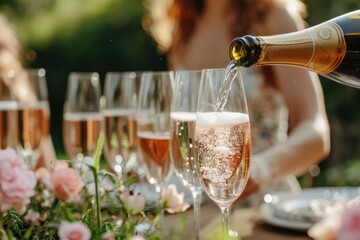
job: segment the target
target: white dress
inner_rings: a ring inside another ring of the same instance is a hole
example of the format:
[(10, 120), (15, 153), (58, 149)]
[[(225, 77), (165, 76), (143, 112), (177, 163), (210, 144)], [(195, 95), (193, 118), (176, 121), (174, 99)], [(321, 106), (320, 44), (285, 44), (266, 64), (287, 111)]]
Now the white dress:
[[(286, 141), (288, 128), (288, 109), (284, 98), (281, 92), (265, 83), (265, 77), (260, 68), (245, 68), (241, 70), (247, 102), (250, 119), (250, 123), (252, 140), (252, 154), (254, 162), (257, 154), (279, 143)], [(256, 205), (260, 203), (266, 193), (277, 191), (286, 191), (297, 192), (302, 190), (295, 176), (291, 175), (280, 180), (272, 181), (267, 185), (262, 187), (262, 192), (255, 196), (249, 198)]]

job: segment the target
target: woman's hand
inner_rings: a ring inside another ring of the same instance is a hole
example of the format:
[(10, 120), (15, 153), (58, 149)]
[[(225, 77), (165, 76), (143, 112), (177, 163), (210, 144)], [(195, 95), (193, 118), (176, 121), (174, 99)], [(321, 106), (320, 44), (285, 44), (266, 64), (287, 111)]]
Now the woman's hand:
[(249, 178), (249, 179), (246, 186), (244, 190), (238, 199), (238, 201), (241, 200), (245, 199), (251, 195), (259, 192), (261, 187), (260, 186), (260, 185), (251, 178)]

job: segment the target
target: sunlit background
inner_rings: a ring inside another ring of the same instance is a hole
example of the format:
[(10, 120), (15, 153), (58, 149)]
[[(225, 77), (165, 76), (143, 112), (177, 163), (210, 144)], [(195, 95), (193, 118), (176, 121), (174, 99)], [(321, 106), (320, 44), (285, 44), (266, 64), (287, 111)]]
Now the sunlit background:
[[(14, 24), (21, 42), (25, 50), (24, 55), (26, 67), (37, 68), (45, 68), (48, 84), (49, 98), (51, 110), (51, 133), (58, 158), (66, 158), (62, 140), (62, 111), (68, 74), (72, 71), (95, 71), (99, 73), (103, 83), (105, 73), (110, 71), (161, 70), (166, 69), (166, 57), (157, 51), (155, 43), (144, 29), (145, 2), (138, 0), (0, 0), (0, 12), (5, 15)], [(331, 126), (332, 147), (330, 156), (318, 166), (311, 168), (308, 174), (300, 178), (303, 186), (340, 185), (360, 185), (360, 90), (350, 88), (322, 78), (322, 84), (324, 88), (327, 112)], [(307, 22), (311, 26), (349, 11), (360, 8), (360, 0), (307, 0), (308, 12)]]

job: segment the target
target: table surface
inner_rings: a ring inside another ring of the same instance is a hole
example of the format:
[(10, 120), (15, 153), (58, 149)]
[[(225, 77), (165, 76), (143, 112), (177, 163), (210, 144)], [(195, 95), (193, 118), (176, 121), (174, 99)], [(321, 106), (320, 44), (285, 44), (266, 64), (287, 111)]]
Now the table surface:
[[(230, 216), (229, 225), (230, 229), (237, 231), (241, 240), (299, 240), (307, 240), (312, 239), (308, 237), (306, 232), (286, 229), (269, 225), (262, 220), (259, 208), (247, 208), (241, 207), (231, 211)], [(168, 239), (184, 239), (189, 240), (193, 239), (193, 228), (194, 224), (193, 217), (193, 212), (191, 208), (185, 212), (171, 215), (172, 214), (167, 214), (164, 219), (164, 228), (170, 231)], [(221, 216), (219, 207), (213, 203), (207, 203), (202, 205), (201, 210), (201, 240), (216, 240), (216, 233), (221, 233)]]

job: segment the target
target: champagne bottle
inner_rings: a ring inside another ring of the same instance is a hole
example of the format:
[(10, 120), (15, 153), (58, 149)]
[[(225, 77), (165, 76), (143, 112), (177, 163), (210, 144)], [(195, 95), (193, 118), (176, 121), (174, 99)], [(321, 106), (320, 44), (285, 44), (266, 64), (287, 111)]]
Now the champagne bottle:
[(356, 10), (309, 28), (290, 33), (267, 36), (245, 36), (236, 38), (231, 42), (230, 49), (230, 58), (234, 61), (237, 66), (241, 66), (248, 67), (253, 65), (257, 66), (266, 65), (285, 65), (301, 67), (314, 71), (330, 79), (342, 84), (357, 88), (360, 88), (360, 10)]

